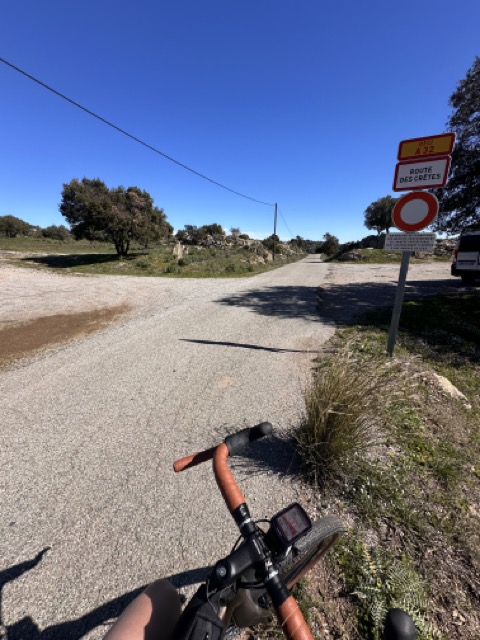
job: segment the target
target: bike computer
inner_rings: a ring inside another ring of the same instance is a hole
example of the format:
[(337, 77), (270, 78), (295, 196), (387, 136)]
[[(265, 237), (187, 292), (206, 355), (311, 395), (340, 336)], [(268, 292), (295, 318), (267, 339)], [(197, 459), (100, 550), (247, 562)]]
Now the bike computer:
[(312, 524), (310, 518), (300, 504), (296, 503), (292, 504), (274, 516), (271, 521), (271, 527), (282, 547), (287, 548), (312, 528)]

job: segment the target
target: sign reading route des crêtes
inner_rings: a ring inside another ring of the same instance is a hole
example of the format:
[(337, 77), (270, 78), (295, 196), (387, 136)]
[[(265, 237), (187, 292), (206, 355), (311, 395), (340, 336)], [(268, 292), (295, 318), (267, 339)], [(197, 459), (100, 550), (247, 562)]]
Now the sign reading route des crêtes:
[(396, 169), (393, 186), (393, 191), (406, 191), (436, 188), (444, 186), (447, 180), (451, 162), (450, 156), (445, 156), (447, 157), (422, 160), (417, 160), (406, 162), (401, 162), (396, 165)]

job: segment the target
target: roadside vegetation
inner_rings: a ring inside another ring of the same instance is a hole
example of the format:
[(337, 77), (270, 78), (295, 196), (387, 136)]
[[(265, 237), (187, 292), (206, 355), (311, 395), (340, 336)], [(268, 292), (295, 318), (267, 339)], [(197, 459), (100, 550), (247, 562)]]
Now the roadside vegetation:
[(128, 255), (119, 259), (114, 247), (106, 242), (79, 240), (62, 241), (49, 238), (19, 237), (14, 238), (0, 237), (0, 249), (3, 253), (3, 260), (13, 265), (33, 268), (55, 270), (63, 272), (106, 275), (125, 275), (161, 277), (243, 277), (258, 274), (304, 258), (305, 254), (300, 248), (295, 247), (295, 254), (277, 245), (274, 263), (271, 254), (263, 244), (249, 248), (249, 246), (225, 249), (214, 247), (190, 246), (181, 258), (173, 254), (174, 243), (157, 244), (147, 249), (133, 242)]
[(334, 637), (349, 639), (378, 639), (387, 609), (398, 605), (413, 615), (421, 640), (439, 638), (475, 640), (480, 635), (480, 302), (477, 294), (442, 296), (404, 303), (394, 359), (385, 356), (391, 310), (378, 310), (336, 333), (317, 362), (312, 383), (306, 394), (306, 418), (295, 435), (304, 465), (304, 473), (322, 502), (334, 505), (351, 528), (327, 559), (325, 581), (312, 580), (308, 591)]

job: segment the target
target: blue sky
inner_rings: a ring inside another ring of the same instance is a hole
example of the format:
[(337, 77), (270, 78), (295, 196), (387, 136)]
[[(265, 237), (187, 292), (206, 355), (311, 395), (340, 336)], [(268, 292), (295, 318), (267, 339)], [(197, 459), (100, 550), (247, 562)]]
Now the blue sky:
[[(163, 0), (84, 0), (80, 2), (21, 0), (2, 4), (0, 56), (151, 145), (218, 182), (255, 199), (280, 205), (277, 231), (282, 239), (297, 235), (318, 240), (328, 231), (343, 241), (359, 239), (368, 233), (363, 225), (365, 208), (379, 197), (390, 194), (399, 140), (444, 132), (449, 113), (448, 98), (480, 52), (480, 3), (476, 0), (438, 0), (434, 3), (396, 3), (384, 1), (256, 0), (233, 1)], [(262, 238), (273, 232), (273, 208), (235, 195), (199, 178), (125, 137), (0, 63), (0, 215), (12, 214), (40, 226), (66, 223), (58, 210), (63, 184), (74, 178), (99, 177), (110, 187), (135, 185), (149, 192), (175, 228), (216, 222)]]

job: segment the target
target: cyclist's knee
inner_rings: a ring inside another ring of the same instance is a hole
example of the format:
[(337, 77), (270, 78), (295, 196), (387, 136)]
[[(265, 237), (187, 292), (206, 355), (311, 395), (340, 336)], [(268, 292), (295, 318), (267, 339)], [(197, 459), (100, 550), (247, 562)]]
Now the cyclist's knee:
[(150, 584), (145, 590), (145, 594), (148, 595), (152, 602), (154, 607), (160, 605), (163, 607), (168, 603), (169, 607), (172, 607), (174, 614), (176, 611), (180, 612), (181, 607), (179, 594), (173, 585), (167, 579), (158, 579)]

